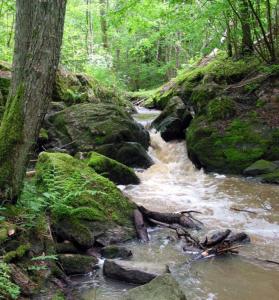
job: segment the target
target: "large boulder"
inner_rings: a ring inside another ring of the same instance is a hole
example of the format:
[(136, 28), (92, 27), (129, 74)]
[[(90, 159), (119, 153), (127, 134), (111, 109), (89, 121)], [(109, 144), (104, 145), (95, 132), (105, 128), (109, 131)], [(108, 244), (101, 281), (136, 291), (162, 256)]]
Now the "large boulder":
[(38, 195), (42, 196), (48, 204), (52, 218), (52, 228), (59, 242), (66, 240), (71, 241), (77, 248), (87, 249), (92, 247), (97, 239), (102, 237), (110, 230), (120, 227), (123, 232), (121, 236), (125, 240), (134, 237), (135, 233), (132, 216), (135, 205), (127, 199), (115, 185), (107, 179), (99, 175), (83, 162), (74, 158), (67, 154), (57, 153), (49, 153), (45, 152), (40, 154), (36, 167), (36, 182)]
[(149, 299), (156, 300), (186, 300), (186, 297), (181, 288), (177, 282), (171, 274), (165, 274), (154, 279), (149, 283), (132, 289), (127, 292), (123, 295), (123, 300), (145, 300)]
[(261, 120), (248, 116), (235, 118), (224, 121), (221, 120), (211, 121), (205, 116), (200, 116), (193, 120), (187, 131), (186, 140), (190, 159), (194, 162), (197, 167), (202, 167), (208, 171), (215, 171), (223, 173), (239, 174), (243, 174), (243, 171), (256, 161), (263, 158), (267, 160), (274, 160), (279, 159), (279, 153), (277, 149), (278, 140), (277, 136), (278, 132), (278, 128), (271, 128)]
[[(117, 160), (114, 148), (110, 152), (104, 153), (98, 150), (101, 146), (105, 146), (109, 145), (109, 149), (115, 145), (120, 146), (127, 142), (137, 143), (143, 147), (145, 152), (149, 144), (149, 135), (142, 125), (135, 122), (129, 114), (120, 107), (114, 104), (97, 103), (99, 104), (86, 103), (74, 105), (54, 114), (50, 115), (46, 122), (51, 142), (51, 143), (45, 147), (52, 148), (62, 148), (68, 150), (70, 153), (96, 151), (101, 153), (109, 157)], [(127, 164), (122, 160), (118, 161), (130, 166), (132, 164)]]
[(115, 160), (109, 158), (101, 154), (96, 152), (91, 152), (87, 161), (88, 166), (92, 167), (97, 173), (109, 179), (115, 183), (118, 184), (122, 185), (133, 184), (139, 184), (140, 180), (139, 179), (135, 173), (134, 170), (119, 162)]
[(180, 98), (176, 96), (170, 99), (168, 103), (162, 112), (152, 123), (152, 127), (161, 133), (162, 138), (166, 141), (177, 139), (181, 139), (185, 137), (185, 130), (189, 125), (192, 119), (192, 115), (183, 102)]
[(115, 260), (111, 260), (107, 259), (104, 264), (103, 271), (105, 276), (130, 283), (140, 284), (144, 284), (149, 282), (156, 277), (165, 273), (168, 271), (166, 266), (162, 265), (155, 264), (143, 262), (138, 262), (121, 260), (117, 259)]

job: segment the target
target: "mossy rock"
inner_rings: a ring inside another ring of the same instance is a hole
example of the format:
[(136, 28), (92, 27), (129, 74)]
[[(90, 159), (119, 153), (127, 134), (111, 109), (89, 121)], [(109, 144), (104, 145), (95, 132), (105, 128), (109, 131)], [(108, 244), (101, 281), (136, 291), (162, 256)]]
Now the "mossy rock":
[(279, 184), (279, 170), (275, 170), (275, 171), (264, 175), (260, 177), (262, 182), (266, 183)]
[(126, 259), (132, 256), (132, 252), (126, 248), (115, 245), (110, 245), (101, 249), (101, 255), (106, 258), (110, 259), (119, 258)]
[(58, 145), (69, 145), (65, 148), (74, 153), (79, 151), (86, 152), (94, 150), (96, 146), (100, 146), (105, 144), (125, 142), (139, 142), (146, 150), (149, 144), (149, 134), (142, 126), (134, 121), (131, 116), (120, 107), (114, 104), (106, 104), (102, 103), (94, 104), (80, 104), (69, 107), (62, 111), (55, 114), (48, 119), (51, 124), (51, 140), (58, 140)]
[(189, 125), (192, 119), (192, 115), (183, 102), (180, 98), (176, 96), (171, 99), (166, 106), (162, 112), (152, 123), (152, 127), (161, 133), (162, 138), (166, 141), (177, 139), (182, 139), (185, 135), (185, 130)]
[(259, 122), (252, 120), (233, 119), (227, 124), (221, 124), (218, 122), (209, 122), (207, 118), (203, 116), (194, 119), (188, 129), (186, 137), (189, 156), (198, 167), (202, 167), (209, 171), (215, 171), (225, 173), (241, 174), (243, 170), (250, 166), (251, 164), (260, 159), (268, 152), (268, 146), (271, 140), (272, 132), (269, 128)]
[(110, 144), (106, 144), (102, 146), (97, 147), (96, 150), (97, 152), (102, 154), (115, 160), (120, 162), (125, 165), (135, 168), (148, 168), (154, 163), (142, 145), (138, 143), (132, 142), (123, 142), (125, 143)]
[(25, 244), (21, 245), (15, 250), (9, 252), (4, 255), (3, 260), (3, 261), (7, 263), (20, 259), (27, 253), (31, 246), (30, 244)]
[(264, 174), (271, 173), (277, 169), (278, 169), (278, 166), (275, 164), (269, 161), (263, 160), (259, 160), (257, 161), (244, 170), (244, 175), (246, 175), (255, 176)]
[(16, 225), (8, 222), (3, 221), (1, 222), (0, 223), (0, 245), (9, 239), (9, 231), (15, 231), (16, 229)]
[(216, 57), (214, 57), (206, 61), (208, 62), (203, 61), (180, 73), (177, 77), (172, 79), (167, 83), (152, 92), (145, 102), (148, 105), (160, 109), (164, 109), (171, 98), (175, 96), (181, 97), (185, 104), (193, 104), (196, 110), (196, 113), (204, 112), (209, 101), (209, 100), (215, 98), (220, 91), (222, 93), (224, 86), (241, 81), (244, 78), (253, 71), (259, 69), (260, 63), (255, 56), (247, 57), (237, 60), (237, 61), (231, 58), (228, 58), (224, 52), (219, 51)]
[(210, 120), (214, 121), (215, 120), (222, 120), (226, 119), (231, 118), (235, 115), (236, 111), (236, 105), (234, 101), (228, 97), (220, 97), (210, 101), (207, 107), (207, 114)]
[(131, 184), (139, 184), (140, 180), (139, 179), (135, 173), (134, 170), (128, 167), (123, 164), (116, 161), (96, 152), (91, 152), (87, 161), (88, 166), (92, 167), (97, 173), (109, 179), (115, 183), (124, 185)]
[(58, 232), (62, 232), (61, 236), (73, 242), (78, 246), (85, 248), (90, 248), (94, 244), (95, 230), (89, 226), (91, 222), (98, 222), (105, 225), (109, 228), (113, 228), (117, 224), (129, 228), (133, 228), (132, 216), (135, 205), (129, 201), (113, 183), (107, 179), (99, 175), (91, 168), (87, 166), (85, 162), (76, 159), (67, 154), (57, 153), (49, 153), (45, 152), (40, 154), (36, 167), (36, 178), (37, 190), (49, 203), (54, 227)]
[(63, 269), (67, 275), (81, 274), (85, 274), (93, 271), (96, 267), (98, 263), (98, 261), (96, 257), (90, 256), (74, 254), (62, 254), (60, 255), (59, 256), (59, 260), (63, 268)]

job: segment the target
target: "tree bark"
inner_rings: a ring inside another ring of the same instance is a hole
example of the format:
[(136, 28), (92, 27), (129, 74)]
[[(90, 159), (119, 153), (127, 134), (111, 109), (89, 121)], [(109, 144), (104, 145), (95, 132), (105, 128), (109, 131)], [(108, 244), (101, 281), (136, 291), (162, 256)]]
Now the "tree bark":
[(0, 129), (0, 202), (6, 200), (16, 200), (21, 190), (26, 168), (29, 153), (36, 140), (52, 94), (55, 77), (55, 73), (58, 66), (63, 33), (63, 29), (65, 14), (66, 0), (16, 0), (16, 21), (15, 42), (12, 79), (10, 93), (9, 95)]
[(108, 36), (108, 32), (107, 34), (108, 29), (106, 17), (106, 0), (99, 0), (100, 6), (100, 20), (101, 24), (102, 36), (103, 45), (104, 49), (108, 49), (109, 47)]
[(240, 7), (241, 26), (242, 28), (242, 54), (249, 53), (253, 52), (253, 42), (251, 33), (250, 20), (249, 7), (247, 2), (245, 1), (247, 0), (241, 0)]

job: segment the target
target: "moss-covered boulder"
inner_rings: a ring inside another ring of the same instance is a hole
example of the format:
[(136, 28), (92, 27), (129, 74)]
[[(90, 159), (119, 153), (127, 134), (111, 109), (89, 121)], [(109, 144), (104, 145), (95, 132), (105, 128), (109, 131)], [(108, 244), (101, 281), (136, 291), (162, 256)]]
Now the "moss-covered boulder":
[(135, 234), (132, 219), (132, 213), (134, 208), (134, 204), (130, 202), (112, 182), (96, 173), (93, 169), (87, 166), (86, 163), (76, 159), (67, 154), (57, 153), (49, 153), (45, 152), (40, 154), (36, 167), (36, 182), (38, 194), (45, 198), (51, 214), (52, 224), (53, 229), (59, 241), (68, 240), (72, 242), (77, 247), (86, 249), (92, 247), (96, 239), (104, 235), (106, 231), (117, 226), (121, 226), (124, 232), (131, 237)]
[(150, 167), (153, 163), (152, 159), (150, 157), (147, 153), (144, 147), (140, 144), (136, 142), (122, 142), (124, 143), (110, 144), (104, 144), (106, 145), (96, 147), (96, 151), (106, 156), (116, 160), (127, 166), (135, 168), (146, 168)]
[[(149, 134), (143, 127), (143, 126), (135, 122), (131, 116), (120, 107), (114, 104), (98, 103), (100, 104), (80, 104), (69, 107), (55, 114), (51, 115), (47, 121), (48, 130), (51, 142), (48, 148), (53, 147), (62, 148), (67, 150), (71, 153), (75, 153), (79, 151), (86, 152), (93, 151), (104, 145), (121, 145), (126, 142), (133, 142), (138, 143), (147, 149), (149, 144)], [(114, 159), (116, 158), (105, 154), (106, 155)]]
[(171, 99), (170, 100), (162, 112), (152, 123), (152, 127), (159, 131), (162, 137), (166, 141), (168, 141), (176, 139), (180, 139), (184, 138), (185, 134), (185, 130), (189, 125), (192, 119), (192, 115), (180, 98), (176, 96)]
[[(198, 167), (202, 167), (209, 171), (214, 171), (226, 173), (240, 174), (249, 166), (256, 161), (264, 157), (269, 160), (270, 145), (273, 145), (273, 130), (268, 127), (264, 124), (257, 120), (235, 118), (224, 123), (219, 121), (211, 122), (205, 117), (201, 116), (193, 120), (187, 132), (186, 138), (187, 142), (189, 156)], [(273, 152), (271, 156), (276, 155)]]
[(255, 176), (270, 173), (274, 172), (278, 167), (277, 165), (269, 161), (263, 160), (259, 160), (257, 161), (248, 167), (243, 171), (244, 175), (253, 176)]
[(134, 170), (120, 163), (101, 154), (96, 152), (91, 152), (87, 161), (88, 166), (92, 167), (97, 173), (109, 179), (114, 182), (114, 183), (123, 185), (132, 184), (139, 184), (140, 180), (139, 179), (135, 173)]
[(64, 271), (67, 275), (82, 274), (88, 273), (93, 271), (93, 269), (97, 267), (98, 261), (96, 257), (90, 256), (74, 254), (62, 254), (60, 255), (59, 256), (59, 260), (62, 266)]
[[(1, 66), (0, 69), (0, 91), (1, 95), (0, 100), (0, 106), (4, 106), (9, 92), (9, 90), (11, 79), (11, 71), (5, 70), (1, 70)], [(1, 99), (2, 97), (2, 101)]]

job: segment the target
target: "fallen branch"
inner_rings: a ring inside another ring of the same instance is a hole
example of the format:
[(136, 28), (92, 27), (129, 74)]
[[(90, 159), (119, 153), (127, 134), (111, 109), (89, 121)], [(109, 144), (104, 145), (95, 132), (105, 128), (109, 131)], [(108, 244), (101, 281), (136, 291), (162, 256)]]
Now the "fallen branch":
[(196, 229), (200, 229), (200, 226), (196, 223), (199, 222), (197, 223), (203, 224), (199, 221), (198, 221), (191, 216), (191, 213), (187, 212), (187, 216), (186, 213), (162, 213), (148, 210), (142, 206), (137, 207), (143, 215), (145, 217), (148, 219), (152, 219), (166, 224), (178, 224), (183, 227), (187, 228)]
[(245, 212), (249, 213), (254, 214), (256, 215), (257, 213), (256, 212), (244, 209), (234, 208), (236, 207), (232, 207), (229, 209), (240, 212)]

